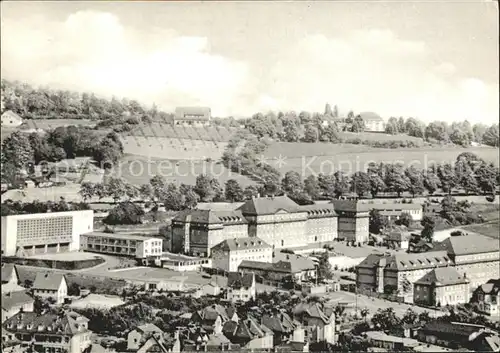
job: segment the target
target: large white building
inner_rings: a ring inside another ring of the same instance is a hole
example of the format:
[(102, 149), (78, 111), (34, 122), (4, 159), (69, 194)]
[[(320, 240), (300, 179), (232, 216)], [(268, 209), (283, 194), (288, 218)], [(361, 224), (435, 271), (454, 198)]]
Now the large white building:
[(256, 237), (247, 237), (245, 238), (236, 238), (225, 240), (212, 248), (212, 255), (211, 253), (213, 267), (221, 269), (230, 272), (236, 272), (241, 262), (245, 260), (250, 261), (257, 261), (267, 263), (272, 263), (273, 259), (273, 251), (271, 246), (260, 239)]
[(131, 234), (121, 234), (98, 232), (93, 232), (81, 235), (81, 250), (125, 256), (131, 256), (136, 258), (143, 259), (150, 257), (161, 257), (162, 255), (163, 240), (161, 238)]
[(80, 247), (80, 236), (81, 234), (93, 231), (93, 210), (83, 210), (81, 211), (56, 212), (33, 214), (26, 214), (6, 216), (1, 218), (1, 250), (3, 256), (27, 256), (46, 253), (52, 253), (68, 251), (78, 251)]

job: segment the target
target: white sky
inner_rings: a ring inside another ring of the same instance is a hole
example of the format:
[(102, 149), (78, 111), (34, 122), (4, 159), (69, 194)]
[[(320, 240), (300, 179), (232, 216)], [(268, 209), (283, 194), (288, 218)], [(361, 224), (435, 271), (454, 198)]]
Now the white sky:
[(128, 97), (149, 105), (154, 102), (164, 110), (171, 111), (177, 106), (202, 105), (210, 106), (215, 116), (243, 116), (266, 110), (323, 111), (325, 103), (337, 104), (341, 112), (375, 111), (386, 119), (391, 116), (413, 116), (426, 121), (437, 120), (452, 121), (466, 119), (472, 122), (494, 123), (499, 117), (498, 42), (498, 8), (495, 2), (478, 1), (474, 3), (444, 2), (237, 2), (209, 3), (99, 2), (1, 2), (1, 77), (50, 87), (94, 92), (107, 97)]

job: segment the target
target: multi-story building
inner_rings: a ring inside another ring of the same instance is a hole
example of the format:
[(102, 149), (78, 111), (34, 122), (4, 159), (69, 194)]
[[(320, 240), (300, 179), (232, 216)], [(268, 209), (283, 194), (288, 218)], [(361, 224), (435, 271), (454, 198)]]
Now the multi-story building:
[(207, 107), (177, 107), (175, 111), (174, 122), (175, 125), (190, 126), (206, 126), (210, 125), (211, 115), (211, 109)]
[(227, 239), (240, 238), (248, 237), (248, 226), (245, 217), (238, 211), (228, 211), (200, 210), (196, 209), (194, 210), (187, 210), (179, 212), (172, 220), (170, 247), (173, 253), (187, 253), (192, 255), (209, 257), (211, 253), (211, 248)]
[(338, 227), (337, 225), (338, 238), (356, 242), (357, 243), (367, 243), (369, 238), (369, 213), (370, 209), (366, 205), (361, 203), (357, 200), (333, 200), (334, 208), (338, 218)]
[(42, 353), (56, 353), (60, 352), (77, 353), (82, 353), (88, 350), (92, 343), (91, 336), (91, 332), (88, 328), (88, 319), (74, 312), (66, 312), (61, 314), (49, 313), (45, 313), (41, 315), (33, 312), (20, 312), (8, 319), (3, 323), (3, 327), (6, 331), (10, 332), (15, 339), (25, 346), (31, 346), (35, 352)]
[(143, 259), (151, 257), (161, 257), (162, 253), (163, 242), (162, 238), (139, 235), (96, 232), (92, 232), (90, 233), (82, 234), (80, 242), (82, 250), (93, 252), (134, 257), (138, 259)]
[(230, 272), (228, 275), (227, 288), (226, 299), (233, 302), (246, 302), (252, 299), (255, 300), (256, 294), (256, 289), (255, 274), (244, 274), (237, 272)]
[(244, 203), (239, 209), (248, 222), (248, 233), (250, 237), (258, 237), (275, 248), (292, 248), (308, 245), (308, 237), (306, 232), (307, 212), (286, 196), (280, 196), (278, 197), (271, 197), (253, 198)]
[(14, 292), (2, 293), (1, 308), (2, 306), (2, 323), (9, 318), (13, 316), (22, 310), (24, 312), (32, 312), (34, 309), (34, 299), (25, 292), (27, 291), (18, 291)]
[(406, 254), (371, 254), (357, 266), (357, 289), (364, 291), (373, 291), (381, 293), (397, 293), (409, 301), (413, 301), (413, 283), (437, 268), (448, 267), (453, 267), (461, 276), (465, 276), (469, 282), (469, 291), (472, 291), (480, 285), (487, 282), (489, 278), (499, 278), (499, 245), (496, 240), (477, 234), (470, 234), (448, 238), (444, 242), (436, 244), (432, 251)]
[(318, 342), (325, 341), (332, 344), (335, 344), (335, 314), (331, 308), (324, 308), (321, 304), (312, 302), (310, 303), (299, 303), (293, 310), (293, 317), (300, 322), (305, 329), (307, 337), (310, 342)]
[(1, 234), (2, 256), (20, 256), (69, 251), (77, 251), (80, 247), (80, 236), (81, 234), (93, 231), (93, 210), (84, 210), (82, 211), (56, 212), (32, 214), (24, 214), (7, 216), (1, 217)]
[(306, 232), (307, 236), (307, 244), (319, 244), (329, 242), (337, 238), (338, 233), (337, 228), (338, 222), (337, 215), (334, 209), (333, 204), (329, 203), (330, 204), (317, 204), (301, 206), (301, 209), (307, 212)]
[(45, 273), (39, 272), (36, 276), (32, 288), (34, 296), (40, 297), (42, 299), (51, 299), (57, 304), (62, 304), (67, 296), (68, 287), (66, 279), (64, 275), (60, 273)]
[(414, 303), (432, 306), (441, 306), (463, 304), (469, 302), (469, 282), (467, 278), (460, 274), (452, 267), (441, 267), (433, 270), (418, 280), (414, 282), (414, 292), (413, 299)]
[(471, 301), (478, 304), (478, 311), (484, 314), (495, 317), (500, 317), (500, 279), (493, 279), (478, 287), (474, 292)]
[(237, 238), (225, 240), (213, 247), (211, 251), (212, 266), (230, 272), (237, 272), (239, 266), (242, 262), (247, 260), (254, 261), (258, 261), (266, 263), (272, 263), (273, 255), (273, 251), (271, 246), (260, 239), (256, 237), (248, 237), (244, 238)]

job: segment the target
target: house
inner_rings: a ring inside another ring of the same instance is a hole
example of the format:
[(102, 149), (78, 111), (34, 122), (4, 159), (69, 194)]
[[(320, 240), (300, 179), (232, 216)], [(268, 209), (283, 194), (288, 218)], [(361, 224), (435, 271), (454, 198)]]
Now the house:
[(174, 125), (193, 126), (206, 126), (210, 125), (211, 115), (211, 109), (207, 107), (177, 107), (175, 110)]
[(487, 283), (483, 284), (477, 288), (474, 292), (472, 296), (472, 302), (478, 303), (478, 311), (484, 314), (491, 316), (498, 317), (500, 314), (499, 294), (500, 288), (500, 279), (490, 279)]
[(262, 324), (273, 331), (274, 345), (278, 345), (289, 341), (292, 337), (296, 326), (301, 324), (295, 321), (285, 312), (276, 312), (274, 313), (267, 313), (262, 315), (261, 322)]
[(228, 275), (227, 290), (226, 299), (227, 299), (233, 302), (237, 302), (240, 301), (245, 302), (251, 299), (255, 300), (256, 294), (256, 288), (255, 275), (248, 273), (244, 274), (236, 272), (230, 272)]
[(5, 285), (17, 285), (19, 282), (19, 278), (16, 267), (14, 264), (8, 263), (2, 263), (1, 266), (1, 282), (2, 286)]
[(138, 353), (149, 353), (153, 352), (162, 353), (181, 353), (181, 344), (178, 331), (176, 331), (173, 338), (169, 337), (165, 334), (163, 334), (156, 332), (152, 333), (141, 345), (136, 351)]
[(32, 312), (20, 312), (8, 319), (3, 324), (3, 330), (11, 332), (16, 340), (20, 341), (22, 345), (26, 346), (31, 345), (35, 352), (58, 352), (79, 353), (88, 352), (92, 343), (91, 336), (92, 332), (88, 328), (88, 319), (83, 316), (71, 311), (67, 312), (55, 313), (45, 313), (42, 315)]
[(1, 118), (1, 126), (6, 128), (9, 127), (11, 128), (18, 127), (23, 124), (23, 121), (21, 117), (15, 113), (10, 110), (9, 110), (2, 113)]
[(454, 305), (466, 303), (469, 301), (469, 280), (464, 276), (460, 274), (452, 267), (441, 267), (433, 270), (425, 275), (420, 279), (414, 282), (413, 292), (414, 290), (413, 299), (414, 303), (432, 306), (439, 306)]
[(233, 313), (236, 317), (232, 317), (230, 318), (226, 310), (226, 308), (219, 304), (213, 304), (206, 307), (201, 310), (196, 311), (191, 317), (190, 321), (198, 325), (203, 328), (207, 332), (222, 332), (222, 327), (226, 321), (234, 319), (234, 321), (237, 321), (237, 314)]
[(16, 292), (9, 292), (2, 295), (1, 308), (2, 306), (2, 323), (9, 318), (21, 311), (26, 312), (33, 312), (34, 299), (25, 292), (27, 291), (18, 291)]
[(384, 132), (385, 130), (385, 123), (383, 119), (377, 114), (373, 112), (363, 112), (358, 114), (363, 120), (365, 124), (365, 131), (374, 132)]
[(39, 272), (36, 276), (32, 288), (34, 296), (38, 296), (42, 299), (47, 299), (54, 300), (55, 304), (62, 304), (67, 295), (68, 288), (66, 279), (64, 275), (59, 273), (43, 273)]
[(158, 333), (163, 336), (163, 331), (155, 325), (150, 323), (146, 323), (148, 324), (141, 325), (137, 327), (133, 330), (128, 333), (127, 338), (127, 350), (138, 350), (144, 343), (144, 341), (149, 339), (154, 333)]
[(299, 303), (293, 310), (293, 317), (302, 324), (306, 330), (306, 335), (310, 342), (314, 342), (325, 341), (332, 344), (335, 344), (335, 313), (329, 308), (325, 308), (319, 303), (312, 302), (308, 303)]
[(304, 328), (299, 324), (294, 328), (292, 336), (289, 341), (276, 345), (275, 346), (275, 352), (287, 353), (296, 352), (309, 352), (309, 342), (306, 340)]
[(250, 314), (247, 318), (239, 321), (234, 332), (231, 337), (232, 342), (240, 345), (242, 349), (255, 350), (263, 350), (272, 349), (274, 345), (273, 342), (273, 332), (264, 325), (262, 325), (253, 317)]
[(448, 321), (438, 319), (425, 324), (418, 333), (418, 339), (423, 342), (453, 348), (464, 348), (473, 347), (474, 339), (487, 329), (482, 325), (469, 324), (457, 322), (446, 322)]
[(391, 351), (395, 351), (418, 346), (419, 342), (415, 339), (399, 337), (387, 334), (381, 331), (369, 331), (364, 333), (367, 339), (370, 344), (376, 347), (383, 348)]
[(223, 241), (212, 248), (211, 253), (213, 267), (230, 272), (236, 272), (242, 261), (257, 261), (267, 263), (272, 263), (272, 247), (257, 237), (246, 237), (244, 238), (238, 238), (228, 239)]
[(393, 230), (395, 231), (390, 231), (386, 238), (387, 245), (391, 248), (395, 249), (399, 249), (408, 250), (409, 248), (409, 243), (411, 236), (410, 232), (406, 230)]

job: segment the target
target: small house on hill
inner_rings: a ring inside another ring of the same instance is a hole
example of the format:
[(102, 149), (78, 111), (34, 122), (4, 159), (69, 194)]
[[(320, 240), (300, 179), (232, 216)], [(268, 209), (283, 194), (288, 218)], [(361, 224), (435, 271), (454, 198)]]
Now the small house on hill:
[(207, 107), (177, 107), (175, 111), (174, 121), (174, 125), (195, 126), (206, 126), (210, 125), (211, 115), (211, 109)]
[(365, 124), (365, 131), (372, 132), (384, 132), (385, 130), (385, 123), (383, 119), (377, 114), (372, 112), (364, 112), (359, 114), (363, 120)]
[(9, 110), (4, 112), (1, 116), (1, 126), (4, 127), (11, 127), (13, 128), (22, 125), (23, 121), (21, 117), (15, 113)]
[(32, 289), (35, 296), (39, 296), (43, 299), (47, 299), (50, 298), (54, 300), (56, 304), (62, 304), (67, 295), (68, 288), (66, 279), (64, 275), (59, 273), (43, 273), (39, 272), (36, 276)]

